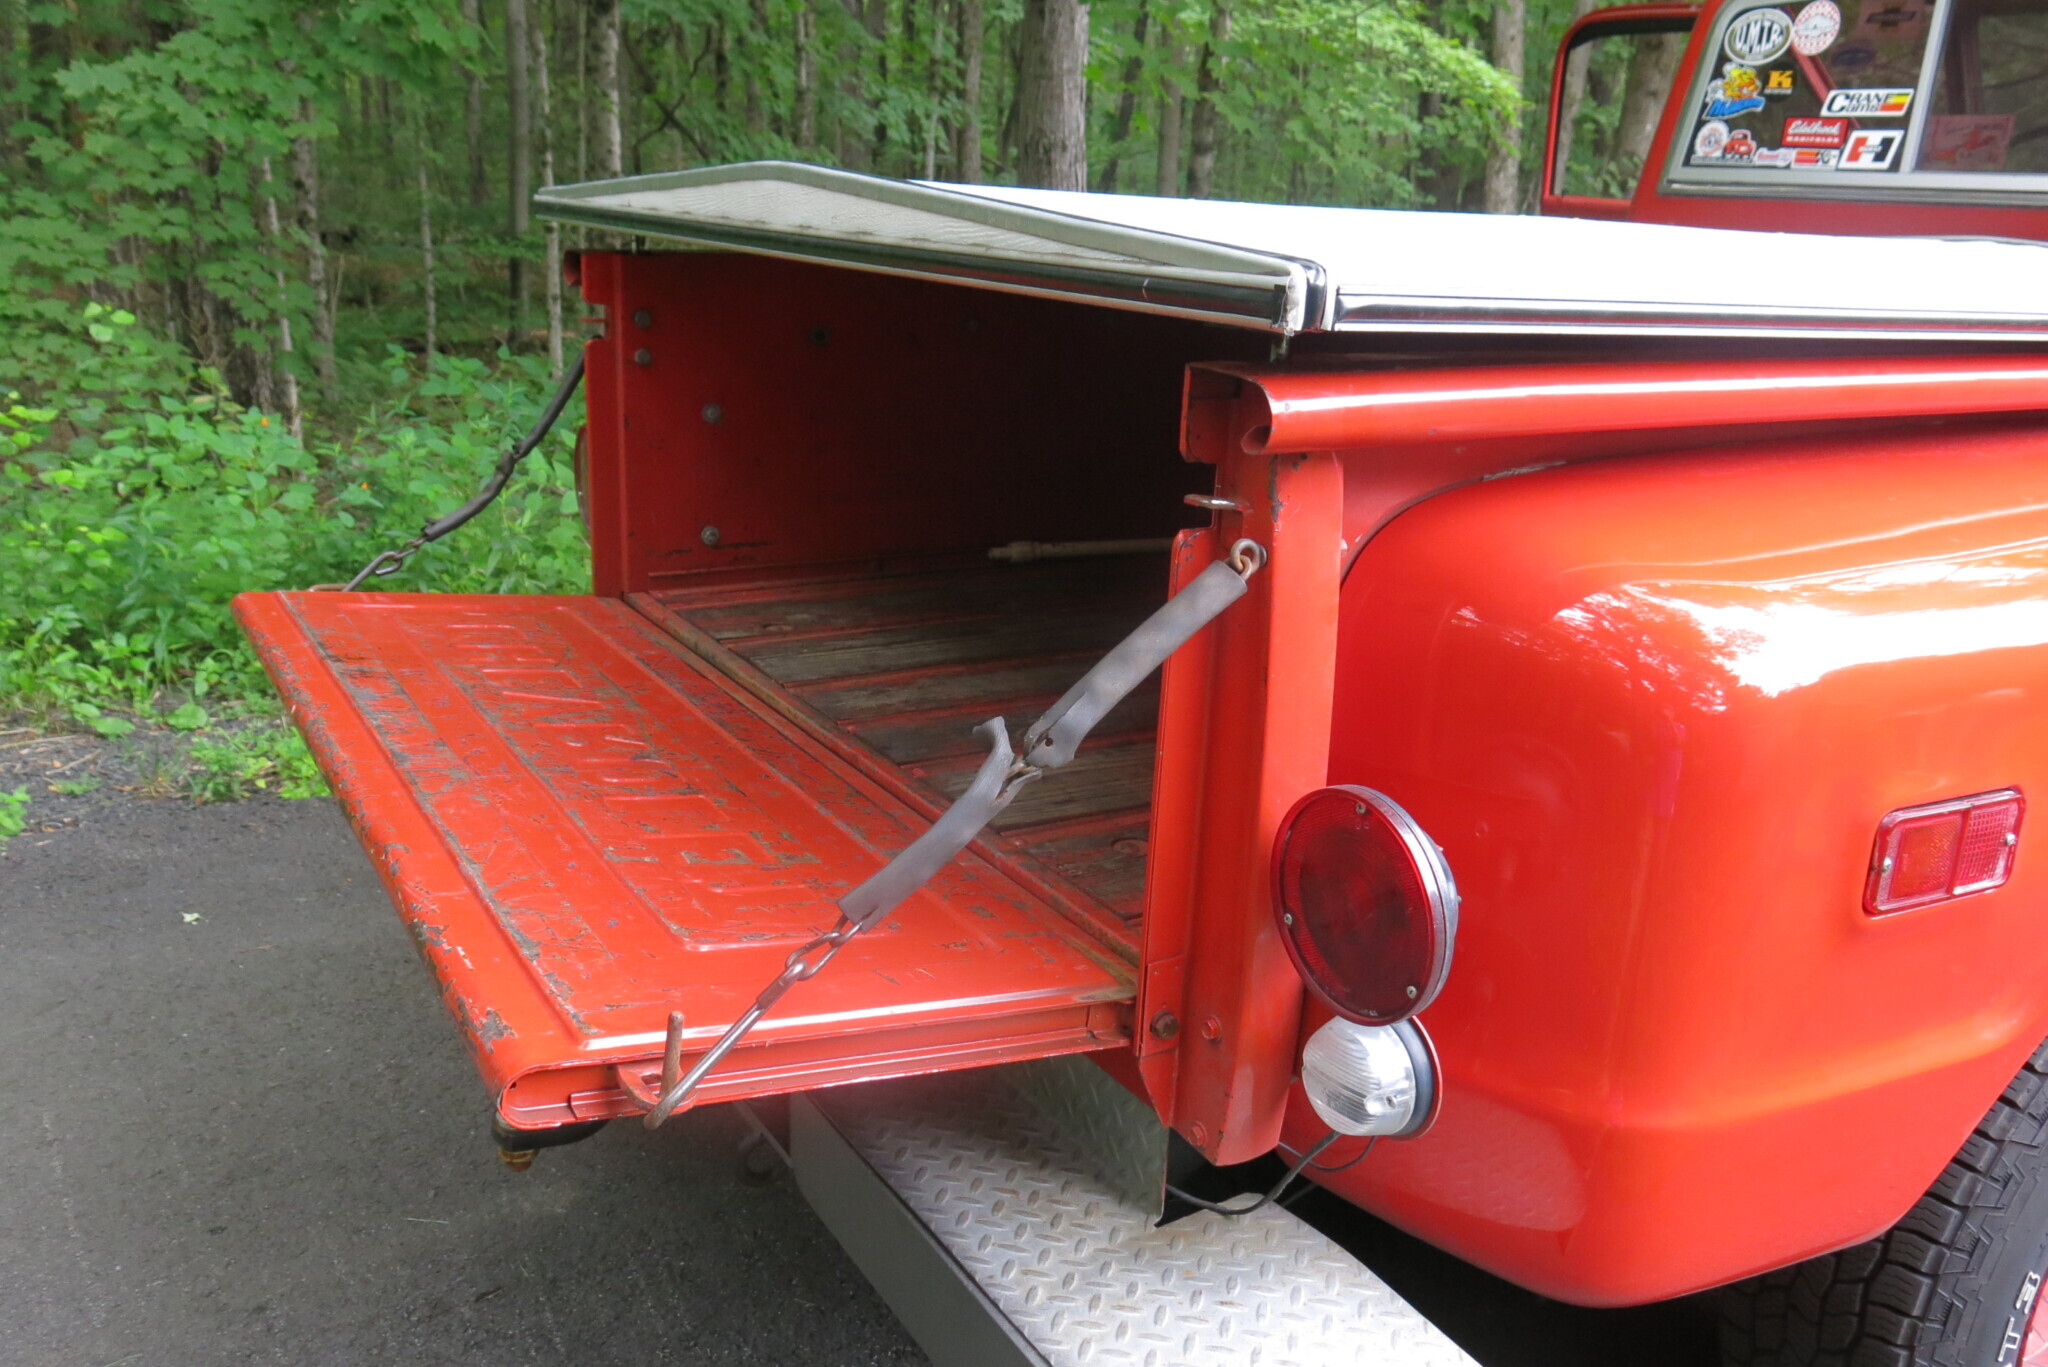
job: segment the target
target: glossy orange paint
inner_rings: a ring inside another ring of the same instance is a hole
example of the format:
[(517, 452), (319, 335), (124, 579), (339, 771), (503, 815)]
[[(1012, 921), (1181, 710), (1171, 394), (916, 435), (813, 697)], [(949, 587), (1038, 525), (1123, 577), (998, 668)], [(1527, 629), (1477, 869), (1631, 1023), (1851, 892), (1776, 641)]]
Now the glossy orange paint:
[[(1874, 830), (1895, 808), (2002, 788), (2048, 788), (2048, 436), (2035, 418), (1916, 423), (1910, 431), (1825, 438), (1790, 429), (1773, 441), (1580, 463), (1467, 484), (1414, 503), (1369, 540), (1344, 585), (1328, 781), (1366, 783), (1401, 801), (1444, 848), (1465, 896), (1456, 964), (1427, 1019), (1444, 1065), (1442, 1113), (1433, 1130), (1326, 1181), (1342, 1195), (1523, 1286), (1582, 1304), (1623, 1304), (1682, 1294), (1863, 1239), (1896, 1220), (1923, 1191), (2048, 1027), (2047, 863), (2028, 854), (2035, 832), (2025, 831), (2009, 885), (1935, 907), (1872, 919), (1860, 906)], [(1321, 1133), (1296, 1096), (1287, 1136), (1297, 1146)]]

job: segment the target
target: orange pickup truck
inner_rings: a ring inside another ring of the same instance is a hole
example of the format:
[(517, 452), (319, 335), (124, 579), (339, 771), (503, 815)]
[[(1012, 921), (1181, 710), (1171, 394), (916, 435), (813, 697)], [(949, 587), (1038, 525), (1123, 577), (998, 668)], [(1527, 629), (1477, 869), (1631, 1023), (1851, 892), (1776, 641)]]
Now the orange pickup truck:
[(895, 182), (782, 163), (715, 168), (542, 191), (539, 211), (614, 236), (571, 264), (592, 316), (580, 454), (592, 592), (566, 597), (264, 592), (237, 605), (475, 1053), (506, 1148), (524, 1151), (616, 1118), (1060, 1055), (1086, 1055), (1186, 1151), (1223, 1166), (1279, 1151), (1291, 1169), (1439, 1246), (1551, 1297), (1620, 1306), (1729, 1285), (1729, 1362), (1996, 1364), (2047, 1361), (2048, 874), (2026, 814), (2048, 773), (2048, 246), (2048, 5), (1997, 0), (1732, 0), (1595, 11), (1565, 39), (1541, 216), (1512, 218), (1218, 203)]

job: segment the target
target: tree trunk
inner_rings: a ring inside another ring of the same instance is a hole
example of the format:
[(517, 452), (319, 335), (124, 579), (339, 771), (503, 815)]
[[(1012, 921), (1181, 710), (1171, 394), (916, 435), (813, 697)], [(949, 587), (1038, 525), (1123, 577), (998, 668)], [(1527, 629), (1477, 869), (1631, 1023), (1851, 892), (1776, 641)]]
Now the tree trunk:
[[(534, 25), (532, 50), (535, 102), (539, 133), (540, 174), (542, 185), (553, 185), (555, 177), (549, 54), (545, 25)], [(560, 224), (550, 219), (546, 227), (545, 285), (548, 325), (548, 347), (551, 375), (559, 376), (563, 368), (563, 313)]]
[[(488, 194), (483, 125), (483, 84), (480, 71), (473, 62), (465, 64), (465, 133), (468, 171), (468, 198), (471, 205), (480, 206), (487, 202)], [(473, 30), (480, 46), (484, 36), (479, 0), (461, 0), (460, 17)]]
[[(744, 86), (743, 124), (748, 133), (758, 135), (766, 131), (767, 123), (762, 101), (762, 90), (759, 75), (760, 59), (756, 41), (768, 31), (769, 24), (766, 0), (752, 0), (753, 28), (750, 40), (743, 44), (741, 55), (745, 71)], [(749, 155), (757, 154), (758, 139), (749, 139)]]
[(1182, 96), (1178, 83), (1170, 74), (1176, 70), (1182, 58), (1182, 50), (1169, 31), (1163, 49), (1163, 68), (1168, 73), (1162, 80), (1156, 153), (1155, 194), (1161, 197), (1175, 197), (1181, 184)]
[(1141, 76), (1149, 24), (1149, 13), (1146, 0), (1139, 0), (1133, 28), (1133, 49), (1121, 73), (1122, 84), (1111, 134), (1111, 148), (1098, 181), (1098, 189), (1106, 193), (1117, 193), (1124, 144), (1129, 137), (1135, 114), (1138, 81)]
[(1080, 0), (1025, 0), (1018, 66), (1018, 149), (1017, 176), (1019, 185), (1068, 190), (1086, 190), (1085, 67), (1088, 43), (1088, 9)]
[(279, 253), (274, 273), (278, 296), (278, 353), (283, 362), (280, 367), (283, 396), (283, 412), (289, 432), (296, 439), (303, 438), (302, 421), (296, 377), (290, 365), (294, 350), (289, 311), (285, 270), (282, 261), (283, 235), (274, 192), (274, 181), (271, 158), (265, 155), (260, 164), (263, 192), (263, 229), (274, 252)]
[(1614, 161), (1628, 169), (1633, 179), (1641, 174), (1687, 40), (1685, 34), (1663, 34), (1638, 38), (1628, 66), (1627, 84), (1615, 135)]
[(420, 207), (420, 234), (423, 272), (424, 366), (430, 373), (434, 368), (437, 345), (437, 284), (432, 227), (431, 200), (425, 139), (422, 135), (416, 162), (418, 191)]
[[(1544, 188), (1546, 193), (1563, 194), (1575, 138), (1575, 125), (1585, 97), (1590, 61), (1596, 44), (1588, 43), (1580, 46), (1568, 57), (1558, 107), (1552, 114), (1555, 130), (1555, 183)], [(1567, 28), (1590, 12), (1597, 0), (1575, 0)]]
[(961, 0), (959, 29), (962, 60), (961, 87), (962, 111), (955, 156), (956, 174), (961, 183), (976, 184), (982, 181), (982, 129), (981, 116), (984, 34), (983, 0)]
[(805, 0), (795, 14), (795, 86), (793, 142), (800, 148), (808, 149), (817, 142), (816, 111), (816, 42), (817, 10), (815, 0)]
[(1520, 210), (1520, 178), (1522, 137), (1521, 86), (1525, 69), (1526, 0), (1495, 0), (1491, 54), (1492, 64), (1513, 79), (1517, 98), (1516, 107), (1503, 136), (1489, 151), (1486, 166), (1482, 208), (1490, 214), (1513, 214)]
[[(332, 398), (337, 384), (334, 339), (334, 310), (336, 301), (327, 281), (326, 254), (320, 223), (321, 200), (317, 143), (307, 135), (293, 141), (293, 168), (298, 227), (305, 240), (307, 256), (307, 282), (312, 298), (311, 323), (315, 374), (323, 396)], [(313, 117), (310, 102), (301, 101), (300, 123), (310, 123)]]
[(510, 346), (517, 350), (526, 332), (528, 281), (522, 241), (530, 225), (528, 200), (531, 192), (531, 148), (530, 35), (526, 0), (505, 0), (505, 35), (508, 111), (508, 231), (515, 240), (507, 262), (508, 290), (512, 307)]
[(1191, 117), (1187, 196), (1199, 199), (1209, 198), (1213, 189), (1214, 172), (1221, 130), (1215, 95), (1221, 87), (1221, 69), (1225, 59), (1221, 48), (1228, 40), (1231, 24), (1231, 12), (1228, 4), (1218, 3), (1212, 13), (1209, 34), (1198, 63), (1196, 99)]
[(594, 0), (593, 10), (596, 21), (596, 67), (595, 80), (598, 105), (600, 163), (598, 169), (600, 176), (614, 178), (623, 175), (623, 135), (620, 103), (620, 40), (618, 0)]

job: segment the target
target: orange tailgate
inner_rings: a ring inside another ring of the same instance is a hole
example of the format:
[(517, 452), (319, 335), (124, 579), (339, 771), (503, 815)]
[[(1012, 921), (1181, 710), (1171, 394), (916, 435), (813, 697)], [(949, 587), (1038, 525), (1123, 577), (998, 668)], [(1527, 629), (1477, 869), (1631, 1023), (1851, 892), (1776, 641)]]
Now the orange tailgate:
[[(685, 1015), (685, 1059), (713, 1043), (798, 947), (837, 918), (836, 900), (922, 831), (912, 811), (615, 600), (587, 597), (273, 593), (242, 595), (235, 607), (433, 971), (505, 1121), (528, 1129), (643, 1110), (659, 1069), (669, 1012)], [(848, 948), (818, 977), (797, 985), (704, 1085), (702, 1099), (722, 1100), (864, 1079), (1107, 1047), (1127, 1041), (1131, 969), (992, 864), (970, 852)]]

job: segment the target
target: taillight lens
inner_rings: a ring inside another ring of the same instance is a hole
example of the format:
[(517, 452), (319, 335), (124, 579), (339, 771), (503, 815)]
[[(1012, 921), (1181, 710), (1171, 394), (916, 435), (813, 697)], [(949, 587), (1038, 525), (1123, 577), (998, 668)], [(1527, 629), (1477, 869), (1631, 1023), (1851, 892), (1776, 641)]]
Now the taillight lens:
[(2014, 788), (1895, 811), (1883, 818), (1877, 833), (1864, 900), (1865, 911), (1877, 915), (1926, 906), (2001, 886), (2010, 877), (2024, 807), (2023, 795)]
[(1339, 1015), (1358, 1023), (1386, 1026), (1427, 1007), (1440, 990), (1450, 966), (1459, 899), (1442, 852), (1402, 808), (1385, 795), (1364, 787), (1338, 786), (1319, 790), (1298, 801), (1280, 825), (1272, 861), (1273, 901), (1282, 937), (1305, 982)]

